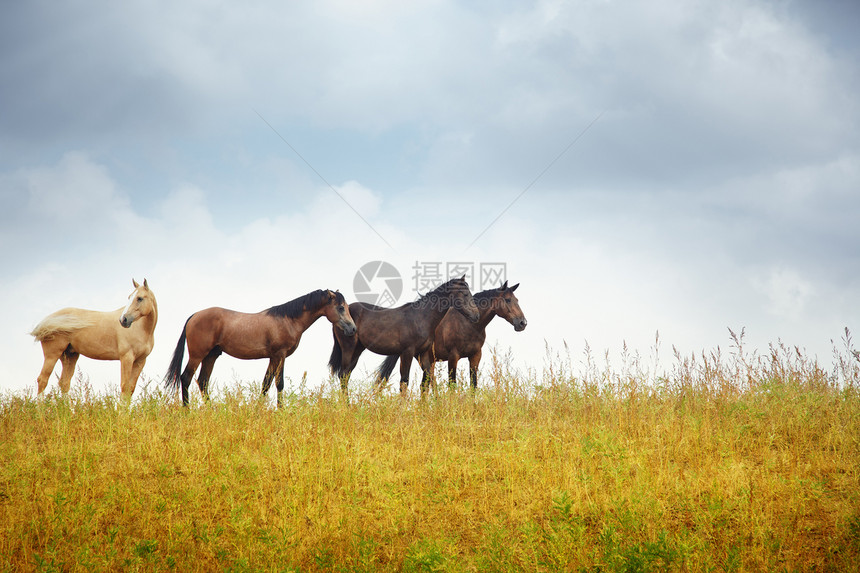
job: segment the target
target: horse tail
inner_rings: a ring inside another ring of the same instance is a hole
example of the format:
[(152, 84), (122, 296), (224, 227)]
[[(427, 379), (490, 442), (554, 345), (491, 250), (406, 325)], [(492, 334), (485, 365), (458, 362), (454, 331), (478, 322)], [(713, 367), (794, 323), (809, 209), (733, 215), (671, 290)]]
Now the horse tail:
[(94, 325), (94, 321), (89, 318), (84, 318), (70, 312), (71, 308), (65, 310), (56, 312), (50, 315), (37, 324), (30, 333), (36, 340), (40, 342), (59, 334), (67, 335), (72, 333)]
[(342, 349), (336, 335), (334, 335), (334, 343), (331, 355), (328, 364), (331, 371), (335, 376), (341, 377), (343, 374), (343, 366), (342, 362), (343, 358), (342, 353)]
[(186, 322), (183, 328), (167, 372), (164, 379), (165, 387), (175, 390), (180, 387), (181, 369), (183, 361), (185, 349), (187, 325), (191, 317), (189, 317)]
[(399, 358), (399, 355), (391, 355), (386, 357), (377, 370), (377, 380), (381, 381), (389, 379)]

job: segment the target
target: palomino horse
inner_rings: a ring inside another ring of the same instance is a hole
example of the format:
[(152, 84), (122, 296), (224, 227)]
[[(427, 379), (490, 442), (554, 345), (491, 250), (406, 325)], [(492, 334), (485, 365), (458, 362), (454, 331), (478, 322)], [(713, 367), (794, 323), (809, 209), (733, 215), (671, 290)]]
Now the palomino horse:
[(121, 392), (124, 397), (130, 398), (134, 392), (138, 378), (154, 343), (154, 333), (158, 316), (156, 299), (146, 280), (141, 286), (133, 280), (134, 290), (126, 307), (108, 312), (103, 312), (73, 308), (65, 308), (50, 315), (40, 322), (30, 334), (41, 342), (44, 356), (44, 364), (37, 380), (38, 394), (43, 392), (57, 361), (62, 360), (62, 371), (59, 381), (60, 388), (64, 393), (68, 392), (76, 363), (80, 355), (99, 360), (119, 360), (121, 364)]
[[(188, 318), (179, 339), (165, 379), (165, 384), (174, 390), (181, 384), (183, 405), (188, 406), (188, 389), (197, 367), (202, 364), (197, 382), (203, 396), (208, 398), (208, 382), (215, 362), (222, 352), (242, 360), (269, 358), (269, 364), (262, 383), (262, 394), (266, 394), (275, 378), (279, 405), (284, 384), (283, 369), (285, 358), (295, 352), (303, 332), (323, 315), (346, 337), (354, 336), (356, 328), (342, 294), (328, 290), (317, 290), (285, 303), (254, 314), (243, 313), (217, 307), (199, 311)], [(187, 339), (189, 359), (185, 369), (180, 371)]]
[[(456, 369), (459, 358), (469, 358), (470, 379), (472, 388), (477, 387), (477, 373), (482, 354), (482, 347), (486, 338), (486, 327), (497, 314), (512, 324), (517, 332), (525, 330), (527, 323), (514, 292), (520, 284), (508, 287), (506, 281), (500, 288), (483, 291), (474, 295), (474, 300), (479, 310), (480, 315), (476, 324), (467, 320), (460, 314), (448, 312), (436, 328), (434, 346), (426, 351), (420, 360), (433, 362), (448, 360), (449, 385), (456, 385)], [(400, 356), (392, 355), (383, 362), (378, 371), (379, 377), (383, 379), (388, 378)]]
[[(436, 328), (449, 309), (455, 309), (474, 322), (478, 320), (479, 313), (464, 277), (452, 279), (415, 301), (394, 309), (387, 309), (364, 303), (351, 303), (350, 310), (358, 328), (357, 337), (346, 337), (334, 330), (334, 345), (329, 363), (332, 373), (340, 378), (342, 391), (346, 392), (350, 375), (356, 366), (360, 355), (366, 348), (381, 355), (395, 355), (401, 359), (401, 373), (400, 390), (403, 395), (407, 390), (412, 357), (419, 358), (432, 346)], [(423, 372), (421, 386), (422, 394), (427, 390), (432, 362), (418, 359)]]

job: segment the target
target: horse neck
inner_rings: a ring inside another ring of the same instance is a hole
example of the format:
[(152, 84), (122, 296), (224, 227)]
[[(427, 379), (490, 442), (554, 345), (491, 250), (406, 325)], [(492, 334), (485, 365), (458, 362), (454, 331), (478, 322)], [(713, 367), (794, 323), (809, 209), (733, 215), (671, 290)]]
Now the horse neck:
[(493, 305), (491, 304), (488, 308), (484, 309), (479, 308), (479, 318), (476, 324), (475, 322), (475, 327), (481, 329), (485, 329), (489, 323), (497, 314), (496, 310), (495, 310)]
[(141, 321), (144, 326), (144, 328), (150, 335), (154, 332), (156, 325), (158, 317), (158, 309), (156, 301), (153, 298), (152, 303), (152, 312), (146, 315), (141, 317)]
[(289, 318), (285, 317), (283, 319), (291, 322), (300, 328), (300, 332), (304, 332), (306, 330), (315, 322), (324, 315), (324, 306), (322, 306), (315, 310), (305, 310), (296, 318)]
[[(489, 322), (498, 314), (495, 308), (496, 300), (492, 295), (487, 296), (480, 293), (474, 297), (473, 297), (479, 312), (479, 317), (477, 323), (471, 323), (464, 315), (463, 318), (477, 329), (481, 330), (485, 329)], [(484, 304), (486, 302), (489, 304)]]

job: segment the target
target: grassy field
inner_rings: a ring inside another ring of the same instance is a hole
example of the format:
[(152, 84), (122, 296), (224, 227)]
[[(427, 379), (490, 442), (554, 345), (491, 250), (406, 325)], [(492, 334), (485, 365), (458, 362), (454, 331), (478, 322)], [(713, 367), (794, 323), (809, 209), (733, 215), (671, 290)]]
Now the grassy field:
[(443, 388), (425, 400), (400, 398), (359, 384), (347, 404), (331, 386), (315, 392), (295, 387), (280, 412), (256, 398), (257, 385), (224, 389), (207, 404), (196, 397), (188, 411), (150, 383), (129, 406), (113, 396), (95, 395), (78, 381), (69, 396), (6, 395), (0, 398), (0, 570), (369, 571), (856, 571), (860, 565), (860, 362), (849, 340), (826, 369), (794, 349), (777, 346), (764, 353), (747, 355), (738, 337), (728, 355), (675, 356), (666, 373), (625, 351), (618, 366), (591, 357), (549, 356), (538, 371), (513, 372), (505, 355), (486, 360), (478, 393)]

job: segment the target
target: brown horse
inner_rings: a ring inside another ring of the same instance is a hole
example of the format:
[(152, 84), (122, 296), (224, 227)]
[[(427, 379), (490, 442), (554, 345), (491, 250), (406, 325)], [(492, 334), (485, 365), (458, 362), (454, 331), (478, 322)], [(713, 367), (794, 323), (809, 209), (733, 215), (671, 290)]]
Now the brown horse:
[[(478, 367), (482, 356), (482, 347), (486, 338), (486, 327), (495, 316), (500, 316), (512, 324), (517, 332), (525, 330), (527, 323), (514, 292), (520, 284), (508, 287), (506, 281), (500, 288), (483, 291), (474, 295), (474, 299), (480, 314), (478, 321), (474, 323), (464, 319), (459, 313), (448, 312), (436, 328), (434, 345), (426, 351), (420, 360), (434, 362), (447, 360), (448, 364), (449, 385), (456, 385), (457, 362), (462, 358), (469, 358), (470, 379), (472, 388), (476, 388)], [(383, 362), (378, 371), (379, 378), (388, 378), (400, 356), (392, 355)]]
[[(360, 355), (366, 348), (378, 354), (391, 355), (401, 359), (401, 375), (400, 388), (402, 395), (407, 392), (411, 360), (420, 357), (432, 346), (434, 334), (438, 325), (450, 308), (454, 309), (473, 322), (478, 321), (479, 313), (464, 277), (452, 279), (415, 301), (393, 309), (388, 309), (364, 303), (351, 303), (350, 310), (358, 328), (357, 337), (345, 337), (334, 328), (334, 345), (329, 363), (332, 373), (340, 378), (342, 390), (346, 392), (349, 378), (357, 363)], [(421, 385), (422, 394), (426, 391), (430, 380), (432, 362), (419, 359), (423, 374)]]
[[(181, 385), (183, 405), (188, 406), (188, 388), (198, 366), (202, 365), (197, 381), (202, 395), (208, 399), (208, 383), (215, 361), (222, 352), (242, 360), (269, 358), (269, 364), (262, 383), (262, 394), (266, 395), (275, 377), (279, 406), (284, 385), (283, 368), (285, 358), (295, 352), (303, 332), (323, 315), (346, 337), (354, 336), (356, 328), (342, 294), (328, 290), (317, 290), (278, 306), (253, 314), (243, 313), (217, 307), (199, 311), (188, 318), (179, 339), (165, 379), (165, 384), (174, 390)], [(188, 363), (180, 375), (186, 340), (189, 353)]]
[(134, 289), (125, 308), (104, 312), (72, 308), (65, 308), (50, 315), (41, 321), (30, 334), (42, 344), (44, 363), (37, 380), (38, 394), (43, 392), (57, 361), (61, 360), (63, 368), (58, 384), (63, 393), (68, 392), (77, 361), (80, 355), (99, 360), (119, 360), (121, 364), (121, 393), (126, 398), (130, 398), (134, 392), (138, 378), (154, 343), (154, 332), (158, 316), (156, 299), (146, 280), (141, 286), (133, 280)]

